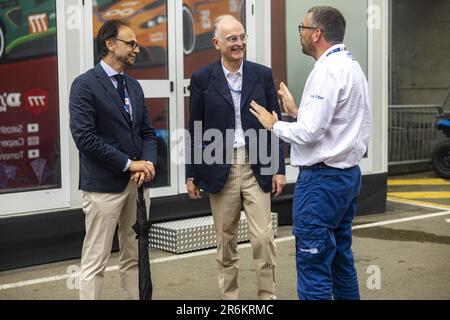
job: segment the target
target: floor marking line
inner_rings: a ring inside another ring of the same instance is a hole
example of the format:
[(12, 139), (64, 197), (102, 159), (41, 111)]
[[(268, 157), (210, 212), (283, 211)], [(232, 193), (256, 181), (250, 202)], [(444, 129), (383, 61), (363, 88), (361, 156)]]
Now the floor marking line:
[(419, 198), (426, 199), (450, 199), (450, 192), (448, 191), (423, 191), (419, 192), (415, 191), (412, 191), (408, 192), (388, 192), (388, 196), (392, 196), (398, 198), (415, 199)]
[(19, 282), (0, 285), (0, 290), (10, 289), (20, 287), (33, 285), (43, 283), (58, 281), (67, 279), (70, 275), (66, 274), (66, 275), (53, 276), (49, 277), (35, 279), (31, 280), (21, 281)]
[(388, 186), (414, 186), (423, 185), (421, 186), (427, 185), (431, 186), (446, 185), (450, 185), (450, 180), (440, 179), (392, 179), (387, 182)]
[(392, 220), (386, 221), (377, 222), (368, 224), (358, 225), (352, 227), (352, 230), (355, 230), (369, 228), (399, 223), (413, 221), (426, 219), (439, 217), (443, 216), (450, 215), (450, 211), (443, 211), (445, 212), (441, 212), (424, 215), (415, 216), (411, 217)]
[(407, 199), (397, 198), (390, 195), (388, 195), (387, 198), (388, 201), (405, 204), (420, 206), (421, 207), (434, 209), (441, 210), (446, 210), (450, 209), (450, 205), (436, 204), (438, 203), (429, 202), (418, 200)]
[[(352, 227), (352, 230), (356, 230), (381, 226), (386, 225), (418, 220), (433, 218), (448, 215), (450, 215), (450, 211), (441, 212), (404, 218), (357, 225)], [(62, 275), (41, 278), (0, 285), (0, 290), (4, 290), (33, 285), (38, 284), (64, 280), (74, 276), (74, 274), (66, 274)], [(193, 257), (203, 256), (216, 253), (216, 248), (206, 250), (192, 253), (188, 253), (169, 257), (155, 259), (151, 260), (151, 264), (156, 264), (185, 259)], [(290, 236), (286, 237), (274, 239), (276, 243), (280, 243), (295, 240), (295, 236)], [(120, 267), (116, 266), (111, 266), (106, 268), (105, 272), (117, 271)], [(250, 248), (250, 243), (245, 243), (238, 246), (239, 249)], [(431, 207), (435, 209), (443, 209), (438, 207), (421, 204), (417, 204), (417, 205), (430, 208)], [(404, 203), (406, 201), (400, 200), (393, 200), (389, 199), (389, 201)]]

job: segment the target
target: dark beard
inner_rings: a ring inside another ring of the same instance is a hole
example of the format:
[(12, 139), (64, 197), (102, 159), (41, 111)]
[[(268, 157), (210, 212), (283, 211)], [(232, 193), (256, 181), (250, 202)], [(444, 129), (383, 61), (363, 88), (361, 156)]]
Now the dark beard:
[(305, 55), (312, 56), (312, 53), (310, 49), (308, 48), (302, 43), (302, 51)]
[(122, 57), (124, 58), (120, 59), (124, 66), (132, 67), (135, 64), (136, 58), (134, 60), (130, 57), (129, 56), (125, 57)]

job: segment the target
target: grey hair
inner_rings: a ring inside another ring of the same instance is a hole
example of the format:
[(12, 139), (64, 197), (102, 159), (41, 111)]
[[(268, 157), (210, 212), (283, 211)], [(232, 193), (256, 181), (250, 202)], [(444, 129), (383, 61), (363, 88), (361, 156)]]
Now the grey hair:
[(222, 15), (218, 17), (215, 20), (213, 28), (213, 36), (215, 37), (220, 36), (219, 31), (221, 31), (221, 24), (227, 21), (233, 20), (239, 22), (240, 24), (240, 21), (233, 16), (231, 15)]
[(308, 14), (312, 13), (313, 26), (320, 28), (323, 31), (325, 40), (331, 44), (337, 44), (342, 43), (344, 39), (346, 26), (346, 22), (344, 17), (340, 11), (335, 8), (328, 6), (317, 6), (308, 10)]

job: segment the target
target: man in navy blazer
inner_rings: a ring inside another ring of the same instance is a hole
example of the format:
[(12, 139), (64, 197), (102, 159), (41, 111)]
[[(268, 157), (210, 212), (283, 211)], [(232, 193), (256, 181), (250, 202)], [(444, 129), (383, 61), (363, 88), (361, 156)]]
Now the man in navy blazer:
[(200, 189), (210, 193), (210, 201), (216, 232), (218, 249), (217, 253), (218, 273), (220, 294), (222, 299), (238, 299), (238, 283), (239, 258), (237, 252), (237, 230), (243, 205), (249, 228), (249, 233), (257, 275), (258, 299), (275, 299), (275, 246), (272, 228), (270, 190), (277, 196), (281, 193), (285, 183), (285, 168), (283, 146), (277, 138), (270, 135), (251, 114), (249, 105), (252, 100), (263, 102), (269, 111), (281, 115), (271, 68), (244, 60), (247, 36), (241, 23), (232, 16), (227, 15), (217, 18), (214, 30), (213, 46), (221, 53), (221, 60), (205, 67), (192, 75), (190, 86), (190, 118), (189, 123), (191, 143), (191, 159), (193, 163), (187, 165), (187, 189), (190, 197), (195, 200), (201, 197)]
[(100, 299), (104, 271), (110, 254), (116, 226), (119, 225), (119, 239), (120, 251), (119, 260), (120, 282), (125, 299), (138, 299), (138, 245), (132, 226), (136, 219), (137, 187), (153, 179), (155, 175), (156, 151), (156, 132), (149, 122), (143, 91), (138, 82), (123, 73), (124, 67), (133, 65), (139, 50), (135, 35), (124, 21), (114, 20), (105, 23), (98, 32), (97, 41), (97, 48), (101, 61), (92, 69), (77, 78), (72, 84), (70, 96), (70, 127), (74, 141), (79, 151), (80, 169), (79, 187), (83, 192), (83, 209), (85, 213), (86, 236), (83, 243), (80, 278), (80, 299)]

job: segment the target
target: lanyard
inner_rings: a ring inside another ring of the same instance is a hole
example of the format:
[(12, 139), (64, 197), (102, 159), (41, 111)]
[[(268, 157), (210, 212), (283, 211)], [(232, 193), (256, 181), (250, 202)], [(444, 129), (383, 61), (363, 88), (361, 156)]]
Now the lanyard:
[(227, 83), (230, 90), (235, 93), (237, 94), (241, 94), (242, 92), (242, 90), (237, 90), (233, 88), (232, 87), (228, 81), (228, 80), (227, 78)]
[(345, 51), (347, 49), (344, 47), (338, 47), (340, 48), (336, 48), (328, 53), (326, 56), (327, 57), (333, 54), (341, 51)]

